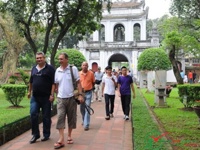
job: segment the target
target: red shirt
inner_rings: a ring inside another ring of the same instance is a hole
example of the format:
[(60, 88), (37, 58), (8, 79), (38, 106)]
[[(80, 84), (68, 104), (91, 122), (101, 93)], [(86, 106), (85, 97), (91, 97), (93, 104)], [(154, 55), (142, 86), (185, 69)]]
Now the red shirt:
[(188, 73), (188, 78), (191, 79), (193, 78), (193, 73), (191, 72)]

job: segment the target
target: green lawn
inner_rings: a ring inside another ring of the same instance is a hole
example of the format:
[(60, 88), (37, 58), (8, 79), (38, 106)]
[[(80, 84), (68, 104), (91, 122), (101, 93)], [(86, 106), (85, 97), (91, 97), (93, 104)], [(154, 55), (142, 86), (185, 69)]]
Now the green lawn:
[[(180, 149), (186, 150), (193, 149), (198, 149), (200, 146), (200, 130), (198, 129), (199, 125), (198, 118), (194, 111), (185, 111), (183, 110), (184, 106), (183, 105), (179, 100), (178, 93), (178, 89), (174, 88), (171, 93), (169, 98), (167, 98), (167, 103), (169, 107), (170, 108), (152, 108), (153, 111), (162, 125), (167, 135), (170, 139), (168, 142), (177, 147)], [(150, 106), (154, 106), (154, 93), (150, 93), (146, 92), (146, 89), (141, 90), (145, 98), (149, 104)]]
[(21, 101), (20, 106), (21, 106), (23, 107), (15, 108), (9, 107), (13, 105), (12, 104), (8, 102), (5, 98), (5, 96), (1, 88), (0, 91), (0, 121), (1, 119), (0, 124), (0, 128), (6, 124), (8, 124), (20, 119), (24, 117), (29, 115), (30, 105), (30, 100), (26, 97)]
[(157, 142), (154, 142), (153, 138), (151, 137), (156, 137), (162, 134), (159, 130), (158, 126), (157, 125), (152, 118), (144, 102), (143, 98), (138, 89), (136, 89), (136, 97), (132, 102), (132, 116), (134, 132), (133, 134), (134, 144), (134, 149), (137, 150), (167, 150), (168, 148), (166, 142), (167, 144), (167, 140), (163, 138)]

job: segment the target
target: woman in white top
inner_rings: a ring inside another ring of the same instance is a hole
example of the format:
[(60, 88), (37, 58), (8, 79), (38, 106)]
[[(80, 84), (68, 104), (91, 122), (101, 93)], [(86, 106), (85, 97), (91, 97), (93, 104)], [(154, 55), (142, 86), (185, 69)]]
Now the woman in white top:
[(111, 66), (107, 66), (106, 69), (106, 75), (103, 76), (102, 81), (102, 97), (105, 97), (105, 105), (106, 115), (105, 119), (108, 120), (111, 118), (109, 117), (113, 117), (114, 105), (115, 93), (115, 89), (117, 85), (117, 77), (113, 75), (112, 74), (112, 68)]

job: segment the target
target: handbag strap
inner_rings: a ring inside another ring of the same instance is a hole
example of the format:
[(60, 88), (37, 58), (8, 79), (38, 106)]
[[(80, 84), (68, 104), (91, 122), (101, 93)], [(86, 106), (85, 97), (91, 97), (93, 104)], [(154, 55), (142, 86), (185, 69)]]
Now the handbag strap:
[(92, 109), (89, 105), (88, 106), (85, 102), (84, 104), (86, 109), (89, 115), (93, 115), (94, 113), (93, 107)]
[[(74, 77), (72, 67), (74, 67), (70, 65), (70, 71), (73, 83), (74, 90), (76, 87), (77, 89), (77, 85), (75, 80)], [(94, 114), (94, 110), (88, 105), (84, 102), (85, 107), (89, 115), (93, 115)]]

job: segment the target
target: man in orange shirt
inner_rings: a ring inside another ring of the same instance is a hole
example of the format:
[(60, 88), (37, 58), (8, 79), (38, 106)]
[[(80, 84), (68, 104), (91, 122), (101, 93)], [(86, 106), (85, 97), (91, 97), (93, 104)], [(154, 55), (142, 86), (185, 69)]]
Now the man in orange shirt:
[[(94, 73), (92, 71), (88, 70), (88, 64), (87, 62), (83, 62), (81, 67), (82, 69), (79, 73), (81, 85), (85, 93), (85, 103), (90, 106), (91, 104), (92, 97), (92, 93), (93, 87), (95, 83)], [(84, 129), (85, 131), (89, 130), (90, 120), (90, 116), (85, 107), (85, 105), (83, 102), (80, 106), (80, 109), (82, 116)]]
[(188, 74), (188, 79), (190, 84), (194, 83), (193, 82), (193, 74), (190, 69), (190, 72)]

